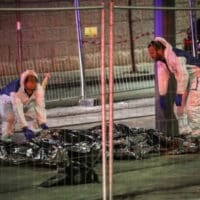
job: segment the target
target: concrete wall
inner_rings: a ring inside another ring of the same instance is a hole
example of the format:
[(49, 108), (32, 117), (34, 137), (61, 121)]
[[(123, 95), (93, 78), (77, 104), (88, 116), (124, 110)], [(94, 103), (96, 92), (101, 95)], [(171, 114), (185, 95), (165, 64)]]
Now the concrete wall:
[[(22, 33), (23, 68), (35, 68), (38, 72), (51, 71), (59, 71), (74, 70), (79, 68), (79, 63), (77, 43), (77, 38), (75, 22), (75, 16), (74, 11), (43, 12), (21, 12)], [(0, 47), (0, 74), (16, 73), (15, 67), (18, 53), (17, 52), (16, 12), (0, 12), (0, 36), (1, 40)], [(133, 34), (133, 38), (135, 46), (135, 59), (136, 63), (141, 62), (150, 62), (146, 47), (149, 41), (153, 39), (154, 33), (153, 27), (154, 21), (153, 11), (149, 11), (137, 10), (132, 12)], [(84, 34), (84, 27), (96, 26), (98, 30), (98, 35), (92, 38), (88, 38), (83, 34), (83, 43), (84, 63), (87, 68), (94, 68), (99, 67), (100, 60), (101, 22), (101, 10), (88, 10), (80, 12), (81, 18), (81, 27)], [(115, 44), (114, 49), (114, 60), (116, 65), (126, 65), (130, 64), (130, 41), (128, 19), (128, 10), (115, 10), (114, 17), (114, 40)], [(185, 31), (188, 26), (189, 22), (188, 12), (182, 11), (176, 11), (176, 36), (177, 45), (181, 47), (183, 39), (186, 36)], [(21, 0), (21, 6), (26, 7), (44, 7), (67, 6), (73, 6), (73, 0), (66, 1), (32, 0)], [(108, 65), (109, 31), (108, 3), (106, 3), (106, 65)], [(86, 6), (101, 5), (99, 0), (80, 0), (80, 6)], [(145, 6), (153, 6), (153, 0), (135, 0), (132, 5)], [(15, 7), (15, 0), (5, 0), (0, 3), (0, 7)], [(128, 5), (128, 0), (115, 0), (115, 5)], [(187, 0), (177, 0), (177, 6), (187, 6)]]

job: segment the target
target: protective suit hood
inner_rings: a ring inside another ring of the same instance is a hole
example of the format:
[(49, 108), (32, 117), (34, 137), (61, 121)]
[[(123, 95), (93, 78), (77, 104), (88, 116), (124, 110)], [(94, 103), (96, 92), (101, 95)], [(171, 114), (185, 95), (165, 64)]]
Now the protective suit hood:
[(37, 81), (38, 80), (38, 76), (35, 71), (31, 70), (27, 70), (25, 71), (21, 74), (20, 81), (20, 88), (23, 88), (24, 90), (24, 85), (25, 79), (28, 77), (26, 76), (31, 76), (29, 75), (36, 77)]
[[(173, 49), (170, 43), (167, 42), (164, 38), (160, 37), (157, 37), (153, 40), (161, 42), (165, 47), (164, 53), (164, 57), (169, 67), (170, 65), (172, 68), (177, 65), (177, 62), (179, 62), (175, 53), (173, 50)], [(176, 71), (175, 68), (174, 71)]]
[(172, 46), (163, 38), (161, 37), (155, 37), (155, 39), (153, 40), (161, 42), (166, 48), (167, 49), (168, 49), (172, 50)]
[(164, 57), (169, 65), (174, 65), (172, 64), (176, 63), (176, 54), (173, 52), (171, 44), (168, 43), (164, 38), (160, 37), (156, 37), (155, 40), (156, 41), (158, 41), (162, 43), (165, 47), (164, 53)]

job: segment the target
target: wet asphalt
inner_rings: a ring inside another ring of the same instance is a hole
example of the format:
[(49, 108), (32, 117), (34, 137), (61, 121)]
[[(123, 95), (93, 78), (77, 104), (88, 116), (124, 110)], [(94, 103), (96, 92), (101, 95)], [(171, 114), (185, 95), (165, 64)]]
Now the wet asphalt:
[[(200, 200), (200, 175), (199, 170), (200, 162), (200, 158), (199, 154), (189, 154), (187, 155), (178, 155), (154, 156), (147, 159), (134, 161), (124, 160), (114, 161), (113, 166), (113, 199), (136, 200), (168, 200), (172, 199), (181, 200)], [(89, 200), (102, 199), (102, 177), (101, 164), (99, 164), (96, 169), (100, 177), (101, 183), (71, 186), (63, 186), (44, 189), (37, 186), (43, 181), (57, 172), (53, 169), (45, 168), (34, 166), (0, 166), (0, 199), (13, 200), (23, 200), (27, 199), (32, 200), (50, 200), (57, 199), (61, 200), (68, 199), (87, 199)], [(88, 108), (77, 106), (72, 108), (57, 108), (48, 110), (48, 123), (50, 127), (55, 127), (77, 129), (85, 129), (101, 123), (101, 107)], [(152, 98), (144, 100), (139, 100), (127, 102), (121, 102), (114, 105), (114, 122), (118, 123), (122, 123), (132, 127), (155, 128), (154, 102)], [(23, 133), (16, 133), (15, 140), (23, 140)]]

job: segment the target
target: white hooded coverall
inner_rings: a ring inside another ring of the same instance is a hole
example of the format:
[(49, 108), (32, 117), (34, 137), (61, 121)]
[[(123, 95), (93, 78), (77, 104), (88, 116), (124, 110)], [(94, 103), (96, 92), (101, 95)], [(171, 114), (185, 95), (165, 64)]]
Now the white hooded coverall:
[(28, 127), (34, 131), (39, 130), (39, 125), (46, 123), (46, 113), (44, 97), (44, 90), (38, 82), (36, 89), (30, 97), (26, 93), (24, 89), (24, 81), (28, 75), (33, 75), (38, 79), (37, 74), (32, 70), (27, 70), (22, 73), (20, 79), (13, 81), (0, 91), (0, 113), (2, 121), (2, 137), (6, 136), (13, 135), (16, 121), (19, 123), (19, 128)]
[[(164, 56), (166, 64), (161, 61), (157, 61), (158, 83), (159, 95), (166, 95), (168, 87), (168, 82), (170, 77), (170, 73), (173, 73), (177, 82), (177, 89), (176, 94), (183, 94), (182, 105), (177, 107), (174, 103), (174, 112), (178, 121), (179, 127), (179, 134), (187, 134), (192, 132), (192, 134), (200, 134), (200, 67), (194, 64), (195, 58), (188, 54), (182, 50), (179, 50), (172, 47), (165, 39), (160, 37), (156, 37), (155, 40), (160, 42), (166, 47), (164, 51)], [(188, 84), (190, 87), (188, 92)], [(200, 60), (199, 63), (200, 65)]]

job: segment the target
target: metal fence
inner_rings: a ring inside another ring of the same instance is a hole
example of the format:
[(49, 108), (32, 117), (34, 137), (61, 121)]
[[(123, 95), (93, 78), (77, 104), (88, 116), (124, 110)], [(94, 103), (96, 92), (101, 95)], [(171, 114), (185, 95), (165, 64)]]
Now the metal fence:
[[(6, 38), (1, 45), (1, 61), (0, 65), (1, 73), (1, 78), (0, 87), (4, 86), (10, 81), (18, 76), (20, 71), (27, 69), (33, 69), (38, 73), (41, 81), (45, 72), (51, 72), (51, 77), (48, 83), (46, 91), (46, 100), (48, 103), (63, 102), (66, 104), (71, 103), (77, 104), (78, 100), (84, 98), (93, 98), (100, 99), (100, 70), (101, 48), (101, 12), (102, 6), (88, 1), (79, 1), (79, 5), (73, 4), (72, 2), (58, 1), (58, 4), (52, 2), (47, 5), (43, 2), (39, 3), (39, 1), (34, 2), (22, 1), (22, 3), (17, 5), (10, 3), (2, 3), (0, 13), (2, 24), (1, 36)], [(130, 28), (130, 23), (126, 23), (130, 20), (135, 24), (135, 17), (133, 14), (132, 19), (128, 19), (127, 11), (121, 11), (115, 14), (119, 16), (114, 23), (115, 28), (114, 33), (114, 37), (115, 45), (114, 49), (115, 53), (114, 57), (115, 61), (114, 76), (114, 96), (115, 100), (123, 100), (131, 98), (138, 98), (138, 96), (152, 96), (154, 91), (153, 74), (153, 64), (149, 62), (145, 47), (141, 48), (136, 45), (135, 53), (137, 69), (137, 73), (129, 73), (132, 69), (131, 63), (130, 44), (130, 35), (126, 33)], [(108, 52), (109, 42), (106, 35), (105, 40), (106, 91), (108, 95), (108, 86), (109, 78), (108, 65), (109, 61)], [(147, 30), (142, 29), (140, 33), (131, 33), (135, 36), (132, 38), (136, 43), (142, 40), (146, 37), (152, 36), (152, 33), (148, 36)], [(138, 28), (142, 28), (142, 18), (136, 23)], [(110, 32), (107, 24), (105, 24), (106, 33)], [(118, 31), (120, 24), (123, 24), (120, 32)], [(4, 24), (7, 19), (8, 25)], [(76, 6), (80, 7), (75, 10)]]
[[(60, 106), (61, 100), (66, 101), (78, 100), (82, 98), (99, 98), (102, 93), (101, 82), (102, 74), (101, 65), (105, 66), (105, 94), (107, 95), (102, 98), (109, 98), (110, 105), (109, 128), (105, 126), (106, 119), (105, 114), (105, 104), (102, 104), (102, 151), (103, 163), (97, 166), (97, 172), (103, 177), (102, 182), (104, 193), (101, 194), (99, 185), (93, 185), (92, 189), (89, 187), (80, 186), (85, 190), (84, 197), (90, 199), (91, 195), (95, 199), (102, 195), (104, 199), (107, 199), (108, 184), (104, 182), (107, 178), (107, 160), (109, 157), (109, 195), (111, 200), (113, 195), (119, 196), (127, 192), (131, 193), (133, 188), (132, 183), (136, 184), (142, 180), (140, 176), (135, 179), (131, 177), (133, 170), (137, 171), (140, 166), (135, 165), (133, 169), (131, 161), (137, 158), (136, 157), (127, 156), (123, 162), (123, 153), (127, 153), (128, 148), (121, 149), (117, 152), (113, 148), (113, 129), (118, 134), (117, 127), (113, 126), (113, 100), (143, 97), (154, 95), (154, 65), (148, 55), (147, 46), (154, 36), (154, 13), (153, 1), (140, 0), (135, 1), (135, 5), (124, 5), (126, 1), (116, 0), (111, 9), (107, 13), (111, 14), (110, 25), (108, 20), (102, 23), (101, 12), (106, 10), (107, 8), (101, 5), (95, 6), (89, 1), (80, 1), (80, 7), (76, 9), (69, 0), (67, 8), (65, 1), (59, 1), (61, 8), (56, 8), (52, 7), (46, 8), (30, 8), (33, 3), (22, 9), (0, 8), (0, 12), (1, 21), (5, 23), (3, 19), (7, 19), (8, 28), (1, 32), (3, 39), (3, 32), (12, 36), (17, 36), (10, 40), (6, 37), (2, 43), (1, 58), (0, 66), (1, 72), (1, 87), (17, 76), (21, 70), (28, 69), (34, 69), (39, 73), (41, 81), (44, 72), (51, 72), (52, 76), (47, 85), (46, 96), (47, 102), (53, 102), (57, 101)], [(189, 19), (186, 11), (176, 11), (177, 15), (176, 20), (178, 25), (176, 36), (177, 46), (183, 46), (182, 40), (184, 39), (186, 30), (189, 26)], [(62, 196), (70, 194), (72, 198), (78, 195), (80, 187), (76, 187), (72, 193), (68, 187), (68, 193)], [(128, 137), (122, 136), (119, 140), (129, 145)], [(10, 28), (18, 24), (20, 19), (20, 25), (17, 30), (10, 32)], [(113, 175), (118, 184), (112, 188), (113, 180)], [(102, 26), (107, 24), (105, 31), (106, 35), (104, 36)], [(105, 60), (102, 56), (102, 47), (105, 52)], [(127, 127), (120, 127), (123, 134)], [(143, 129), (132, 129), (134, 130), (142, 133)], [(89, 2), (91, 6), (85, 7), (85, 4)], [(51, 6), (58, 6), (53, 2)], [(113, 90), (109, 91), (110, 84)], [(123, 183), (125, 180), (125, 184), (120, 185), (119, 182)], [(19, 12), (16, 19), (16, 13), (12, 12)], [(77, 31), (81, 28), (81, 34)], [(102, 42), (105, 42), (105, 46), (102, 46)], [(134, 111), (130, 108), (128, 108), (130, 112)], [(150, 7), (144, 9), (145, 5)], [(109, 72), (112, 66), (113, 71)], [(118, 153), (113, 157), (113, 153)], [(80, 13), (76, 13), (77, 9)], [(99, 129), (95, 129), (98, 133)], [(109, 135), (109, 139), (105, 137)]]
[[(110, 64), (110, 74), (115, 68), (118, 58), (123, 58), (124, 62), (124, 66), (130, 67), (128, 73), (131, 78), (141, 78), (141, 82), (138, 80), (131, 81), (129, 86), (128, 81), (124, 81), (126, 88), (130, 95), (136, 91), (137, 85), (141, 92), (145, 89), (154, 87), (154, 83), (152, 79), (154, 72), (154, 67), (148, 57), (147, 47), (150, 41), (158, 34), (154, 28), (157, 29), (165, 23), (165, 30), (167, 30), (164, 35), (160, 34), (165, 38), (170, 38), (175, 42), (177, 47), (184, 49), (184, 42), (187, 36), (186, 33), (188, 28), (194, 30), (191, 26), (195, 19), (192, 19), (192, 14), (196, 14), (198, 17), (198, 12), (188, 4), (193, 1), (176, 1), (175, 7), (164, 7), (156, 8), (154, 5), (155, 1), (135, 1), (134, 4), (130, 1), (128, 6), (119, 1), (115, 1), (109, 5), (113, 11), (111, 14), (111, 18), (110, 27), (113, 31), (113, 40), (116, 40), (112, 44), (112, 39), (110, 40), (114, 50), (111, 52), (110, 59), (114, 60)], [(109, 187), (109, 199), (113, 199), (113, 195), (117, 193), (116, 197), (124, 199), (135, 198), (135, 194), (137, 190), (137, 183), (143, 182), (142, 171), (138, 172), (138, 177), (130, 174), (135, 172), (130, 163), (130, 169), (127, 171), (127, 162), (124, 162), (124, 159), (131, 162), (131, 156), (136, 155), (137, 150), (139, 150), (141, 154), (145, 151), (145, 141), (137, 140), (137, 136), (132, 137), (129, 131), (125, 137), (118, 138), (116, 135), (117, 131), (115, 128), (113, 112), (114, 112), (112, 92), (120, 91), (120, 95), (125, 91), (116, 90), (117, 83), (114, 89), (110, 86), (109, 95), (110, 99), (109, 103), (110, 107), (109, 112), (109, 159), (108, 163), (109, 167), (108, 171), (109, 175), (109, 179), (108, 183)], [(159, 24), (154, 25), (156, 14), (159, 9), (168, 12), (170, 9), (174, 11), (175, 18), (171, 22), (174, 20), (174, 24), (178, 24), (173, 28), (174, 34), (167, 34), (172, 27), (166, 22), (171, 19), (166, 19)], [(124, 194), (120, 195), (118, 184), (122, 180), (126, 183)], [(140, 136), (145, 135), (145, 131), (144, 128), (141, 132)], [(191, 42), (196, 47), (196, 39)], [(130, 108), (129, 112), (135, 112), (137, 111)], [(117, 173), (122, 173), (124, 177), (121, 179), (120, 175)], [(124, 146), (123, 140), (126, 139), (126, 145)], [(154, 155), (149, 152), (151, 159)], [(119, 143), (114, 140), (115, 136), (119, 142)], [(129, 189), (130, 195), (125, 192)], [(111, 79), (115, 80), (115, 77), (110, 76)], [(154, 171), (150, 170), (150, 175)], [(120, 22), (119, 19), (125, 19)], [(163, 148), (161, 144), (159, 148)], [(161, 151), (158, 151), (159, 156)]]
[[(1, 60), (0, 65), (1, 74), (0, 87), (5, 86), (9, 81), (18, 76), (19, 72), (25, 69), (35, 69), (42, 81), (44, 73), (48, 72), (52, 75), (48, 83), (46, 93), (46, 102), (60, 102), (63, 100), (66, 104), (70, 102), (77, 104), (78, 100), (84, 98), (95, 98), (100, 99), (100, 71), (101, 49), (101, 4), (94, 6), (95, 3), (82, 0), (77, 5), (70, 2), (61, 1), (48, 3), (36, 1), (37, 4), (26, 1), (13, 8), (14, 4), (1, 4), (2, 8), (0, 14), (2, 26), (1, 37), (6, 39), (1, 42)], [(114, 18), (114, 91), (114, 101), (133, 98), (154, 96), (154, 66), (148, 55), (147, 46), (154, 36), (154, 19), (152, 10), (134, 9), (115, 9)], [(176, 40), (177, 46), (183, 48), (183, 40), (187, 37), (186, 32), (190, 25), (188, 14), (189, 10), (177, 10), (176, 19)], [(109, 44), (108, 35), (109, 31), (108, 22), (108, 17), (106, 16), (105, 32), (106, 30), (105, 46), (106, 88), (106, 92), (108, 95), (108, 84), (109, 74), (108, 70), (109, 60), (109, 56), (108, 52)], [(153, 1), (137, 1), (130, 3), (132, 1), (115, 1), (116, 8), (121, 5), (125, 6), (153, 6)], [(177, 2), (177, 8), (188, 4), (187, 1)], [(184, 17), (186, 23), (181, 23)], [(75, 9), (78, 5), (80, 9)]]
[[(51, 78), (48, 83), (46, 93), (46, 100), (48, 102), (72, 99), (81, 99), (85, 95), (90, 96), (95, 95), (99, 95), (99, 76), (100, 60), (101, 28), (101, 10), (102, 8), (101, 1), (98, 6), (93, 3), (85, 5), (85, 1), (80, 2), (78, 1), (71, 2), (61, 1), (53, 1), (48, 3), (37, 1), (22, 1), (22, 4), (8, 3), (1, 3), (0, 14), (3, 29), (1, 32), (2, 39), (6, 34), (7, 36), (1, 45), (1, 78), (0, 87), (4, 86), (11, 80), (17, 77), (20, 73), (26, 69), (34, 69), (39, 75), (41, 81), (45, 72), (51, 72)], [(88, 9), (92, 19), (93, 20), (89, 20)], [(4, 20), (7, 20), (8, 25), (4, 24)]]

